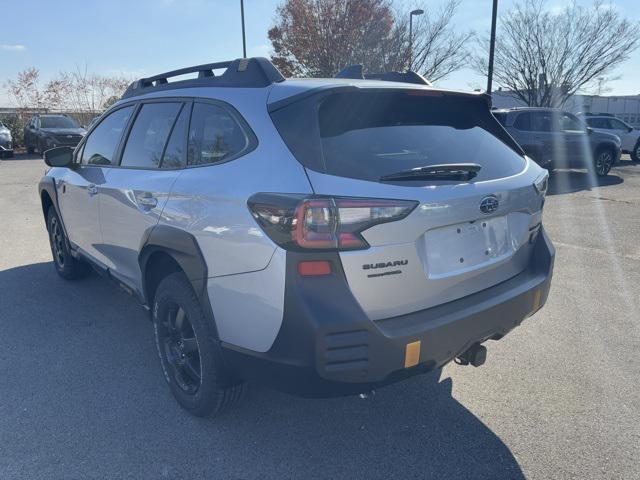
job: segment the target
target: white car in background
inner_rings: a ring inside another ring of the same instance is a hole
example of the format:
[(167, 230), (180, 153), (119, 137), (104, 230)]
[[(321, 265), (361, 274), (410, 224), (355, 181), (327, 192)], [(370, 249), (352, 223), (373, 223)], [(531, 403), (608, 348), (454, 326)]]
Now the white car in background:
[(614, 134), (619, 137), (622, 143), (622, 151), (631, 155), (633, 161), (640, 161), (640, 130), (633, 127), (621, 120), (610, 114), (582, 114), (581, 116), (590, 128), (594, 130)]

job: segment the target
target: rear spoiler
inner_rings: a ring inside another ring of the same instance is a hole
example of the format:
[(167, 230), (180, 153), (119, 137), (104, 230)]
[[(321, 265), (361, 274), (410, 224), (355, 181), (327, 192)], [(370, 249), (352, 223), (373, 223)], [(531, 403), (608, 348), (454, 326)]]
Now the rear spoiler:
[[(309, 97), (319, 95), (325, 95), (339, 92), (358, 91), (364, 90), (364, 88), (355, 85), (335, 84), (329, 84), (307, 90), (301, 92), (270, 103), (268, 103), (268, 111), (271, 113), (280, 109)], [(451, 96), (466, 97), (473, 100), (482, 99), (486, 104), (488, 110), (492, 104), (490, 95), (486, 93), (465, 92), (453, 90), (422, 88), (413, 89), (416, 93), (423, 92), (425, 96)], [(376, 91), (380, 92), (389, 91), (411, 91), (412, 87), (400, 85), (393, 86), (387, 87), (367, 87), (365, 91)]]
[(394, 71), (378, 73), (369, 73), (365, 74), (363, 71), (363, 65), (358, 64), (348, 66), (339, 72), (334, 78), (355, 79), (364, 80), (362, 79), (378, 80), (394, 82), (410, 83), (423, 85), (432, 86), (431, 82), (416, 72), (413, 71), (399, 72)]

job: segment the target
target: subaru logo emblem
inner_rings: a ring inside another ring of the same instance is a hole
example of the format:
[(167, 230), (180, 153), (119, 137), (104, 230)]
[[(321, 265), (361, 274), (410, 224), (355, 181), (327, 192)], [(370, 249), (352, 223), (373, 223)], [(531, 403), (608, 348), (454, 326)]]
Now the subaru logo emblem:
[(69, 139), (73, 138), (73, 136), (71, 135), (67, 135), (68, 140)]
[(480, 211), (484, 214), (489, 214), (493, 213), (498, 209), (499, 203), (498, 198), (494, 195), (490, 195), (483, 198), (480, 204)]

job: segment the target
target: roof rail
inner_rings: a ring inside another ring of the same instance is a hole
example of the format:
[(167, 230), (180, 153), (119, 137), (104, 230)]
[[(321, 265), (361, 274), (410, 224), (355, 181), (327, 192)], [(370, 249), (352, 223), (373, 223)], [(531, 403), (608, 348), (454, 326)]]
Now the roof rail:
[(611, 113), (606, 113), (588, 112), (579, 112), (575, 115), (585, 116), (586, 117), (595, 116), (614, 117), (615, 119), (615, 115)]
[(348, 66), (339, 72), (334, 78), (359, 79), (367, 79), (397, 82), (411, 83), (431, 86), (433, 85), (425, 78), (419, 74), (413, 71), (399, 72), (391, 71), (389, 72), (364, 74), (362, 65), (357, 64)]
[[(209, 86), (222, 87), (232, 87), (261, 88), (285, 80), (282, 74), (268, 59), (260, 57), (244, 58), (184, 68), (140, 79), (132, 82), (122, 96), (122, 99), (147, 93), (153, 91), (168, 89)], [(197, 72), (198, 78), (169, 82), (169, 78)], [(216, 77), (213, 70), (226, 69), (222, 75)]]

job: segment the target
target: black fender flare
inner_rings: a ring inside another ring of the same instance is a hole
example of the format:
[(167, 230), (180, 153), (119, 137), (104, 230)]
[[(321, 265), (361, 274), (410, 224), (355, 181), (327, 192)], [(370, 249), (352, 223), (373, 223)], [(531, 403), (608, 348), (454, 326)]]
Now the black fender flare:
[(191, 234), (181, 229), (167, 225), (157, 225), (146, 230), (141, 241), (140, 251), (138, 259), (142, 277), (143, 300), (145, 304), (152, 308), (147, 290), (146, 280), (146, 270), (149, 258), (156, 252), (161, 252), (171, 257), (178, 265), (186, 275), (202, 307), (204, 314), (212, 322), (216, 341), (219, 341), (217, 329), (207, 290), (208, 268), (205, 260), (196, 238)]
[(47, 193), (57, 214), (66, 238), (69, 238), (63, 217), (60, 210), (58, 194), (56, 186), (56, 178), (45, 175), (40, 181), (39, 184), (38, 189), (46, 227), (48, 230), (48, 225), (46, 225), (47, 219), (47, 213), (43, 200), (43, 194)]
[[(141, 241), (138, 260), (143, 280), (145, 276), (148, 259), (155, 253), (160, 251), (170, 256), (181, 268), (191, 283), (198, 299), (202, 301), (206, 294), (206, 286), (208, 275), (207, 266), (197, 241), (193, 235), (178, 228), (166, 225), (157, 225), (146, 230)], [(145, 300), (149, 299), (143, 282), (143, 293)]]
[(153, 307), (147, 291), (146, 278), (146, 271), (149, 258), (155, 253), (160, 252), (170, 256), (178, 265), (186, 275), (199, 301), (205, 316), (213, 324), (214, 342), (221, 342), (218, 333), (218, 329), (207, 290), (207, 281), (209, 274), (204, 256), (195, 236), (181, 229), (167, 225), (157, 225), (147, 229), (144, 234), (140, 243), (140, 252), (138, 256), (142, 281), (142, 295), (143, 301), (150, 309), (153, 316)]

